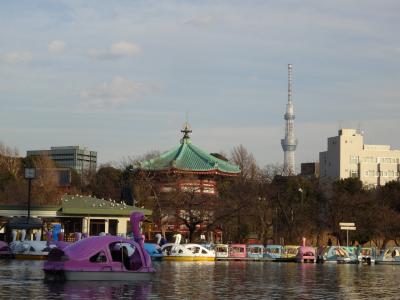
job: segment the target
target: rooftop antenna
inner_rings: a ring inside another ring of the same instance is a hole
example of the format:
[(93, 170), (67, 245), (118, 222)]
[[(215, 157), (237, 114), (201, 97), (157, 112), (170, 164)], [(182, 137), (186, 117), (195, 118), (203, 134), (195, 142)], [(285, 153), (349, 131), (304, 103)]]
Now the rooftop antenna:
[(364, 133), (364, 132), (362, 128), (362, 124), (363, 123), (359, 122), (357, 128), (357, 133), (361, 134), (362, 136)]

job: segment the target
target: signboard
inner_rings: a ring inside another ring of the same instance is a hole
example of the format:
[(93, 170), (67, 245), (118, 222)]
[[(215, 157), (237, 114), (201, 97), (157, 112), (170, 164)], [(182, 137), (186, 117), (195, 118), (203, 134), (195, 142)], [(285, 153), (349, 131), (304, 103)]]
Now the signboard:
[(351, 222), (340, 222), (339, 225), (341, 230), (346, 230), (347, 236), (347, 241), (346, 245), (348, 246), (349, 245), (348, 240), (349, 242), (349, 229), (350, 231), (352, 230), (356, 230), (356, 228), (355, 223)]
[(356, 227), (354, 226), (355, 227), (351, 226), (346, 226), (339, 228), (342, 230), (356, 230)]
[(344, 227), (355, 227), (355, 223), (349, 223), (351, 222), (347, 223), (345, 222), (341, 222), (340, 221), (339, 226)]
[(25, 168), (25, 179), (34, 179), (36, 174), (34, 173), (36, 173), (35, 170), (36, 172), (35, 168)]

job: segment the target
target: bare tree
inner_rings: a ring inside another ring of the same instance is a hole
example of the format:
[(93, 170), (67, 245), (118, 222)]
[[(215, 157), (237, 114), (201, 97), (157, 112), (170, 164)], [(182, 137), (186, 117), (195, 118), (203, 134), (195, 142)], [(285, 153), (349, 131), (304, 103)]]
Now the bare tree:
[(231, 159), (234, 163), (240, 167), (241, 172), (240, 177), (244, 180), (254, 179), (260, 174), (259, 172), (259, 168), (253, 155), (247, 151), (247, 150), (243, 145), (239, 145), (233, 149), (231, 155)]
[(61, 192), (58, 187), (59, 182), (58, 181), (59, 179), (56, 166), (54, 162), (50, 157), (42, 155), (42, 156), (33, 157), (32, 160), (33, 165), (36, 169), (37, 174), (36, 178), (33, 182), (32, 187), (32, 202), (39, 205), (50, 204), (59, 204)]
[(18, 176), (21, 169), (21, 162), (17, 148), (12, 148), (2, 143), (0, 143), (0, 168), (7, 170), (13, 177), (17, 177)]

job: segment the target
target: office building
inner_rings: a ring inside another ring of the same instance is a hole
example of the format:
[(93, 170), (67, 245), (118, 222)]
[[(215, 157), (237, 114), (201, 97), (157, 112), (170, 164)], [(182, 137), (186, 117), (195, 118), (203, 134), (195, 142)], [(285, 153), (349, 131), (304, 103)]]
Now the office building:
[(328, 138), (328, 147), (327, 151), (321, 152), (319, 156), (320, 162), (320, 182), (330, 182), (351, 177), (359, 178), (363, 182), (364, 186), (371, 187), (382, 185), (390, 181), (399, 180), (399, 172), (400, 150), (392, 150), (389, 145), (368, 145), (364, 144), (364, 138), (363, 134), (354, 129), (341, 129), (337, 136)]
[(27, 151), (27, 157), (32, 156), (47, 156), (55, 162), (57, 166), (62, 167), (67, 167), (75, 170), (78, 174), (86, 176), (92, 174), (96, 173), (97, 161), (97, 152), (88, 150), (88, 149), (78, 146), (65, 146), (61, 147), (51, 147), (50, 150), (33, 150)]

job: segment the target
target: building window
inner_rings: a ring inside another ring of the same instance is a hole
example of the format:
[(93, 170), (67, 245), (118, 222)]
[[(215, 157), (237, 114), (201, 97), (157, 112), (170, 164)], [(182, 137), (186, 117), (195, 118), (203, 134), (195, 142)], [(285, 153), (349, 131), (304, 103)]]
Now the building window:
[(91, 219), (90, 222), (90, 236), (97, 235), (101, 232), (104, 232), (105, 230), (105, 220), (95, 219)]
[(353, 164), (358, 164), (359, 160), (358, 156), (350, 156), (350, 163)]
[(353, 178), (357, 178), (358, 176), (358, 172), (355, 170), (351, 170), (350, 173), (350, 177)]

